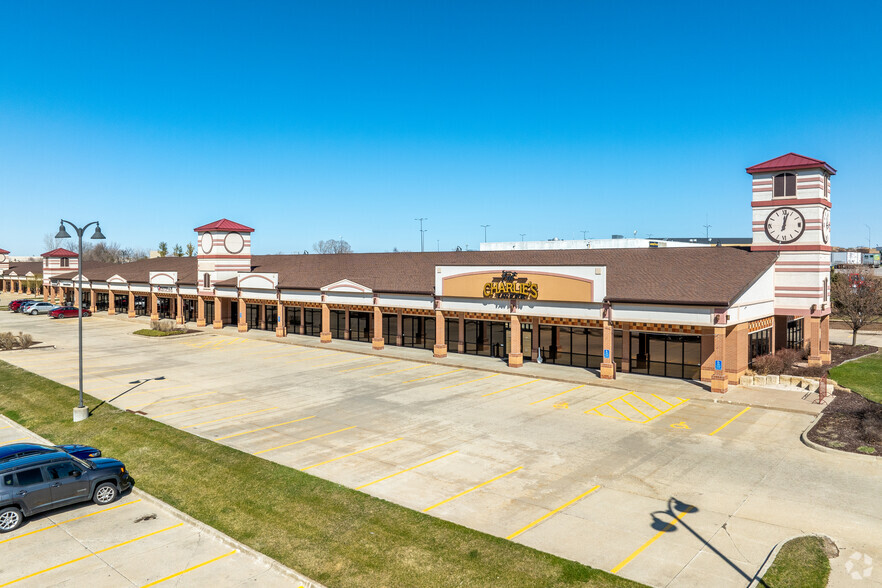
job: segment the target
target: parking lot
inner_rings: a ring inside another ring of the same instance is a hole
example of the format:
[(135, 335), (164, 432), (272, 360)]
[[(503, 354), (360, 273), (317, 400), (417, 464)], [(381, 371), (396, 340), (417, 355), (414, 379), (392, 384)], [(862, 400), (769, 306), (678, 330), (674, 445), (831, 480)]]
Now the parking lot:
[[(198, 435), (417, 510), (656, 586), (745, 586), (778, 541), (805, 532), (827, 533), (847, 548), (879, 555), (882, 517), (876, 503), (882, 464), (851, 460), (812, 451), (799, 443), (799, 434), (813, 421), (811, 415), (678, 397), (648, 384), (634, 391), (437, 364), (426, 351), (424, 361), (341, 351), (332, 344), (320, 347), (280, 344), (246, 334), (208, 332), (169, 339), (135, 337), (136, 322), (98, 317), (86, 319), (86, 393), (106, 400), (124, 391), (132, 380), (162, 376), (117, 399), (113, 404)], [(0, 330), (24, 331), (57, 348), (6, 353), (1, 358), (64, 384), (77, 386), (76, 322), (1, 313)], [(849, 501), (830, 499), (848, 487)]]
[[(0, 566), (0, 586), (39, 586), (86, 585), (96, 587), (177, 585), (182, 586), (203, 586), (210, 583), (219, 586), (270, 585), (300, 585), (295, 579), (207, 533), (204, 529), (175, 514), (172, 509), (140, 491), (129, 491), (108, 507), (84, 503), (30, 517), (18, 530), (0, 536), (0, 546), (3, 556)], [(45, 442), (4, 417), (0, 417), (0, 445), (15, 442)]]

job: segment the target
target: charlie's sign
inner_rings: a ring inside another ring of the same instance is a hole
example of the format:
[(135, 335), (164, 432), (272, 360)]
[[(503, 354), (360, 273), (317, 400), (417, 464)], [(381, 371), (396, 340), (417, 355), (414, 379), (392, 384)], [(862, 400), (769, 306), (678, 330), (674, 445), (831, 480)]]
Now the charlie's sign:
[(491, 281), (484, 284), (483, 289), (483, 298), (524, 299), (538, 299), (539, 291), (539, 285), (524, 278), (517, 279), (517, 273), (513, 271), (503, 271), (501, 277), (495, 278)]

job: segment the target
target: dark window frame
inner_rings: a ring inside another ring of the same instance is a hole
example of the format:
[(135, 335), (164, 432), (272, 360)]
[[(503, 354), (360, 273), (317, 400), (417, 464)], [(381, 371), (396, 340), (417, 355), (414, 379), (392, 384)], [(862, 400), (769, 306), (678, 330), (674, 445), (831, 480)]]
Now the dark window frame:
[(788, 172), (784, 172), (776, 175), (773, 178), (773, 197), (779, 198), (782, 197), (796, 197), (796, 174)]

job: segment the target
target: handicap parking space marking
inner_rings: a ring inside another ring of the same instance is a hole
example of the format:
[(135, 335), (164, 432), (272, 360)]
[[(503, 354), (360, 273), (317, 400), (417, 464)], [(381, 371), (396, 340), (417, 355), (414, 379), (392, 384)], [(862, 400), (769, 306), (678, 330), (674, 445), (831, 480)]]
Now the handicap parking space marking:
[(523, 466), (519, 466), (515, 468), (479, 484), (442, 501), (437, 503), (422, 510), (424, 513), (450, 502), (467, 494), (479, 489), (520, 470), (523, 469)]
[(584, 413), (640, 424), (645, 424), (687, 403), (689, 399), (676, 398), (679, 402), (673, 404), (654, 394), (649, 395), (655, 398), (655, 403), (649, 401), (645, 396), (639, 395), (632, 391), (619, 397), (596, 406), (591, 409), (584, 411)]

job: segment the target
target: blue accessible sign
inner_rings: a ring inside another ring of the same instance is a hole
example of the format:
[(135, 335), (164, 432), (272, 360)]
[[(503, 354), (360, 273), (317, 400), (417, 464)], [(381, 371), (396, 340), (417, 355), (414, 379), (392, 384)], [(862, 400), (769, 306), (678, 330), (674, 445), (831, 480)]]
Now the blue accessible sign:
[(606, 349), (604, 349), (604, 357), (605, 359), (609, 359), (610, 357), (610, 350)]
[(721, 370), (722, 368), (722, 361), (718, 360), (716, 360), (715, 363), (715, 370)]

